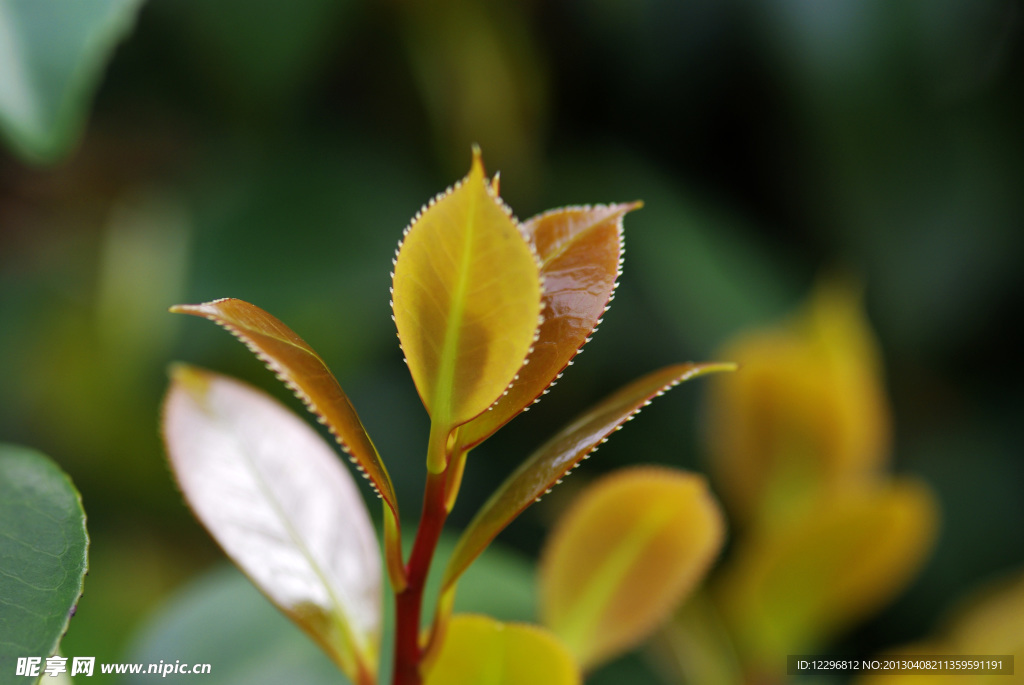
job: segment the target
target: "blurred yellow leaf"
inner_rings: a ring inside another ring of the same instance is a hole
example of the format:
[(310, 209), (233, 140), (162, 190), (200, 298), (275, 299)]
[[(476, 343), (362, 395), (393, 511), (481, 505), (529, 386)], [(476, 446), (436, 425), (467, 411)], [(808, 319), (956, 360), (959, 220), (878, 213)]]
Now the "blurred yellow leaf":
[(552, 384), (594, 332), (612, 297), (620, 270), (622, 251), (622, 220), (626, 213), (639, 207), (640, 203), (590, 207), (570, 207), (550, 211), (526, 221), (522, 227), (541, 260), (541, 276), (544, 281), (544, 320), (527, 364), (521, 369), (517, 380), (491, 411), (485, 412), (466, 425), (460, 433), (460, 441), (466, 448), (477, 445), (538, 398)]
[(637, 467), (611, 474), (589, 488), (564, 517), (548, 543), (542, 556), (540, 578), (542, 622), (561, 638), (585, 669), (624, 652), (648, 636), (679, 602), (700, 581), (720, 549), (724, 535), (724, 522), (719, 508), (701, 476), (662, 467)]
[[(399, 338), (418, 392), (434, 423), (447, 431), (486, 411), (508, 388), (531, 348), (540, 319), (541, 291), (538, 260), (515, 221), (487, 181), (478, 149), (474, 149), (471, 172), (461, 183), (426, 207), (413, 221), (398, 252), (394, 271), (393, 306)], [(438, 472), (445, 464), (430, 463), (431, 471)]]
[[(1018, 572), (1015, 576), (987, 586), (963, 602), (947, 623), (946, 629), (937, 637), (924, 643), (890, 649), (892, 655), (1014, 656), (1014, 675), (1010, 677), (998, 677), (995, 682), (1011, 684), (1024, 683), (1024, 573)], [(900, 674), (882, 674), (858, 679), (859, 685), (915, 685), (935, 682), (935, 676), (911, 676)], [(994, 682), (991, 675), (970, 674), (966, 675), (944, 675), (941, 682), (953, 685), (983, 685)]]
[(489, 617), (476, 615), (455, 615), (448, 626), (441, 651), (427, 674), (424, 685), (579, 685), (581, 678), (579, 671), (568, 650), (549, 632), (539, 627), (526, 624), (504, 624)]
[(858, 487), (874, 479), (886, 465), (889, 437), (889, 409), (883, 386), (879, 351), (855, 289), (846, 282), (827, 282), (820, 286), (801, 314), (782, 327), (745, 333), (726, 346), (721, 354), (740, 363), (742, 372), (711, 385), (708, 408), (709, 446), (712, 470), (727, 503), (740, 522), (771, 526), (808, 514), (818, 502), (848, 487)]
[(812, 515), (773, 533), (747, 540), (736, 551), (715, 590), (740, 647), (756, 661), (777, 659), (779, 654), (810, 653), (840, 631), (879, 609), (905, 588), (923, 564), (935, 538), (938, 513), (931, 491), (921, 484), (905, 480), (895, 480), (888, 484), (843, 495), (827, 502)]

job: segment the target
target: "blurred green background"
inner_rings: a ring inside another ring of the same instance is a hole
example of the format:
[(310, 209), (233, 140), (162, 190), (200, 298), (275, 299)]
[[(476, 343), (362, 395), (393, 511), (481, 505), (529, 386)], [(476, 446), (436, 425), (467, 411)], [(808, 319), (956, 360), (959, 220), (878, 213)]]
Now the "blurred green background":
[[(844, 648), (866, 654), (928, 634), (962, 593), (1024, 564), (1022, 316), (1024, 306), (1024, 3), (1017, 0), (636, 0), (523, 2), (324, 0), (151, 0), (146, 4), (93, 2), (127, 34), (108, 57), (86, 40), (81, 55), (64, 56), (76, 69), (71, 105), (56, 107), (53, 140), (40, 142), (2, 116), (9, 144), (0, 155), (0, 439), (46, 451), (71, 474), (83, 494), (92, 540), (90, 577), (62, 652), (120, 661), (134, 628), (170, 591), (223, 557), (184, 507), (165, 464), (157, 426), (168, 363), (177, 358), (244, 378), (300, 408), (246, 350), (215, 326), (165, 312), (170, 304), (233, 296), (255, 303), (284, 320), (324, 356), (353, 400), (391, 471), (407, 517), (419, 510), (427, 420), (401, 359), (388, 305), (390, 260), (402, 230), (421, 205), (468, 170), (471, 142), (480, 143), (489, 173), (500, 170), (503, 196), (521, 219), (556, 205), (644, 199), (645, 209), (626, 218), (626, 261), (618, 295), (596, 338), (546, 400), (473, 454), (452, 528), (461, 527), (517, 462), (577, 412), (636, 375), (673, 361), (710, 359), (730, 334), (783, 317), (805, 297), (818, 275), (839, 270), (859, 278), (884, 355), (895, 423), (894, 469), (920, 476), (936, 489), (944, 514), (939, 546), (922, 576), (892, 608), (845, 637)], [(500, 539), (529, 557), (571, 492), (605, 469), (639, 460), (704, 469), (700, 437), (701, 387), (692, 383), (658, 402), (545, 503), (528, 511)], [(26, 2), (2, 0), (0, 62), (33, 41), (45, 47), (24, 61), (52, 81), (45, 45), (72, 49), (82, 21), (40, 16), (34, 40)], [(0, 68), (0, 106), (9, 107), (15, 68)]]

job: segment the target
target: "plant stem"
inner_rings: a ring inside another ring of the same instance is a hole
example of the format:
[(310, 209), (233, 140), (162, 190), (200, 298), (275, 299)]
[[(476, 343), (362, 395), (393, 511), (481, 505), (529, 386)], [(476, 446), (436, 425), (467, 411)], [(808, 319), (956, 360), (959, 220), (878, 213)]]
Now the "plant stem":
[(428, 573), (447, 514), (446, 501), (446, 471), (439, 474), (428, 474), (420, 523), (406, 570), (408, 585), (402, 592), (396, 593), (396, 628), (393, 685), (421, 685), (420, 663), (423, 655), (419, 640), (423, 595)]

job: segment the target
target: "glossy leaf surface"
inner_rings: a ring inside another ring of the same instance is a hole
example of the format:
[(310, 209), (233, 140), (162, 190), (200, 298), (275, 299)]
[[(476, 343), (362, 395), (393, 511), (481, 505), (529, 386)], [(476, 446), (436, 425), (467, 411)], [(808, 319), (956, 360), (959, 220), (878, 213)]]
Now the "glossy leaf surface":
[(230, 378), (189, 367), (176, 367), (164, 411), (164, 433), (171, 464), (182, 491), (196, 515), (232, 559), (274, 603), (309, 633), (356, 683), (363, 683), (376, 668), (381, 626), (381, 563), (374, 531), (358, 488), (334, 452), (309, 425), (265, 394)]
[(339, 444), (370, 481), (397, 517), (398, 513), (397, 501), (391, 480), (373, 444), (350, 401), (321, 357), (303, 340), (280, 320), (258, 307), (238, 299), (227, 298), (196, 305), (179, 305), (172, 308), (173, 312), (191, 314), (209, 319), (229, 331), (262, 360), (328, 428)]
[(723, 517), (702, 476), (662, 467), (638, 467), (617, 471), (589, 487), (566, 514), (550, 538), (542, 557), (540, 577), (542, 622), (560, 637), (585, 669), (623, 653), (647, 637), (702, 578), (722, 546), (725, 526)]
[(81, 595), (87, 566), (88, 540), (80, 497), (67, 475), (49, 459), (29, 449), (8, 445), (0, 445), (0, 663), (6, 671), (0, 676), (1, 682), (13, 682), (17, 658), (31, 656), (46, 658), (55, 652)]
[(790, 527), (749, 541), (737, 550), (715, 591), (742, 648), (756, 659), (771, 659), (777, 653), (801, 653), (801, 649), (814, 649), (831, 636), (861, 618), (874, 613), (906, 586), (922, 565), (936, 535), (937, 507), (929, 490), (916, 482), (895, 480), (883, 486), (835, 498), (811, 515)]
[(460, 440), (466, 448), (478, 444), (532, 403), (553, 383), (594, 332), (612, 297), (620, 270), (623, 249), (622, 222), (626, 213), (639, 207), (640, 203), (604, 206), (562, 208), (531, 218), (522, 227), (541, 260), (541, 274), (544, 284), (544, 319), (527, 363), (519, 372), (519, 377), (491, 410), (480, 415), (460, 430)]
[(24, 159), (37, 162), (54, 161), (71, 145), (80, 130), (87, 106), (103, 69), (115, 46), (131, 28), (142, 0), (4, 0), (0, 5), (0, 129)]
[(649, 374), (627, 385), (579, 417), (536, 451), (513, 473), (484, 505), (464, 532), (445, 572), (444, 588), (449, 589), (459, 576), (499, 533), (524, 510), (552, 488), (614, 432), (656, 397), (682, 382), (708, 373), (733, 370), (736, 366), (726, 363), (686, 363), (667, 367)]
[(527, 624), (505, 624), (486, 616), (474, 615), (456, 615), (451, 621), (440, 654), (425, 678), (425, 685), (578, 685), (581, 681), (580, 673), (569, 652), (553, 635), (540, 627)]
[(393, 287), (393, 309), (399, 337), (411, 373), (422, 400), (435, 424), (451, 429), (475, 417), (493, 404), (507, 389), (531, 348), (540, 318), (541, 294), (538, 260), (515, 222), (485, 177), (479, 151), (475, 149), (471, 172), (461, 183), (426, 207), (414, 220), (403, 239), (396, 259)]

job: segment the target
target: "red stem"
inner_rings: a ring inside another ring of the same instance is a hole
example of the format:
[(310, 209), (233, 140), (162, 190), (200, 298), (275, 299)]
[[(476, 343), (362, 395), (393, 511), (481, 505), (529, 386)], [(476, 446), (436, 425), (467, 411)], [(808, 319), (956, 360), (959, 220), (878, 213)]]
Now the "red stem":
[(447, 514), (445, 503), (446, 474), (428, 474), (424, 497), (422, 516), (407, 567), (408, 585), (404, 591), (396, 594), (396, 628), (393, 685), (422, 685), (420, 668), (423, 652), (419, 642), (423, 594), (430, 566)]

